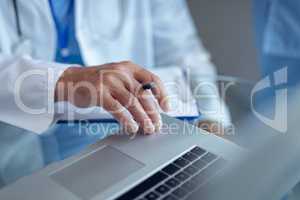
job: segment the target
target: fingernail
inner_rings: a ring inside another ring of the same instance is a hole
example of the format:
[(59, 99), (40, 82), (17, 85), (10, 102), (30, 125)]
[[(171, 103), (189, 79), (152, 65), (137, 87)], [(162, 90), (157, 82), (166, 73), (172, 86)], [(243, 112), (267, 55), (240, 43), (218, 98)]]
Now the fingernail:
[(128, 126), (129, 130), (131, 133), (135, 133), (138, 132), (139, 127), (137, 123), (132, 119), (131, 121), (130, 119)]
[(144, 131), (147, 135), (147, 133), (150, 134), (154, 133), (155, 131), (155, 126), (151, 123), (153, 122), (148, 122), (146, 123), (145, 124)]
[(164, 109), (166, 112), (170, 111), (171, 107), (169, 103), (169, 101), (166, 101), (164, 104)]
[(162, 120), (160, 119), (155, 125), (155, 131), (157, 132), (161, 130), (162, 126)]

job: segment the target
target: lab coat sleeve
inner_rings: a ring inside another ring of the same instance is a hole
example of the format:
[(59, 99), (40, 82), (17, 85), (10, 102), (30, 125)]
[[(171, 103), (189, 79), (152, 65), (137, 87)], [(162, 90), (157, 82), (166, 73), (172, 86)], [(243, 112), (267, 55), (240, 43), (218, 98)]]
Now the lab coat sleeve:
[(201, 120), (207, 120), (221, 122), (225, 126), (230, 125), (230, 115), (224, 101), (221, 99), (216, 86), (216, 79), (217, 77), (215, 67), (212, 63), (210, 55), (203, 46), (200, 40), (185, 0), (166, 0), (162, 1), (158, 0), (152, 0), (152, 6), (153, 24), (154, 34), (155, 56), (156, 66), (178, 65), (183, 67), (187, 75), (187, 79), (190, 83), (194, 95), (197, 101), (198, 107), (201, 114)]
[(56, 83), (65, 69), (69, 67), (68, 65), (63, 65), (55, 63), (34, 60), (28, 57), (24, 57), (8, 56), (0, 54), (0, 79), (2, 82), (0, 88), (0, 120), (8, 124), (34, 132), (39, 134), (47, 130), (52, 123), (54, 118), (54, 91)]

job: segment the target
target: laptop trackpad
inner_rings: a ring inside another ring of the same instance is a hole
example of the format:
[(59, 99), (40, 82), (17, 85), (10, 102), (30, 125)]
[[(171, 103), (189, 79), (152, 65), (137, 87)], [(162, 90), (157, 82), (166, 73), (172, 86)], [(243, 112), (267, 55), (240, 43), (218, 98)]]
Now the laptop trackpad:
[(121, 180), (125, 178), (136, 171), (144, 166), (142, 163), (121, 152), (113, 147), (108, 146), (97, 151), (61, 170), (52, 175), (51, 174), (51, 178), (71, 192), (81, 198), (87, 200), (92, 198), (97, 194), (102, 192)]

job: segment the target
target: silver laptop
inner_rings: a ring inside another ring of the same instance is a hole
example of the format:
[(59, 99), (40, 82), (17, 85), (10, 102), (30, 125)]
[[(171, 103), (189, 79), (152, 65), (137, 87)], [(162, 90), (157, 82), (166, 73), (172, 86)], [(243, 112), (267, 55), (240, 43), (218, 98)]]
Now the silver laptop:
[(216, 175), (229, 163), (235, 158), (243, 154), (243, 150), (238, 146), (228, 141), (201, 130), (185, 122), (163, 115), (163, 120), (164, 124), (161, 132), (151, 136), (139, 135), (134, 138), (124, 134), (118, 134), (103, 140), (92, 146), (80, 154), (60, 162), (53, 164), (37, 173), (21, 179), (0, 191), (0, 199), (32, 200), (36, 199), (91, 200), (116, 199), (118, 200), (127, 199), (145, 199), (149, 200), (156, 199), (160, 199), (169, 200), (186, 198), (189, 194), (203, 186)]

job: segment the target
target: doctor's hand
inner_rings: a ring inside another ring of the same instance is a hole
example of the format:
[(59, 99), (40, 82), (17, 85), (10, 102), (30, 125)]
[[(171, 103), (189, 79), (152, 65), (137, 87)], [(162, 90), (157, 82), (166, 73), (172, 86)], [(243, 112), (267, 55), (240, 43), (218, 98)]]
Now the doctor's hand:
[[(132, 133), (136, 133), (140, 127), (145, 133), (153, 133), (159, 130), (162, 124), (161, 117), (158, 109), (157, 102), (164, 112), (168, 110), (168, 104), (165, 89), (161, 81), (157, 76), (146, 70), (131, 62), (125, 61), (125, 62), (105, 64), (105, 65), (81, 68), (75, 67), (68, 68), (59, 79), (56, 85), (55, 96), (55, 101), (67, 101), (78, 107), (85, 108), (96, 106), (102, 107), (112, 114), (119, 122), (126, 131)], [(142, 85), (150, 82), (155, 82), (155, 87), (151, 90), (142, 90)]]

